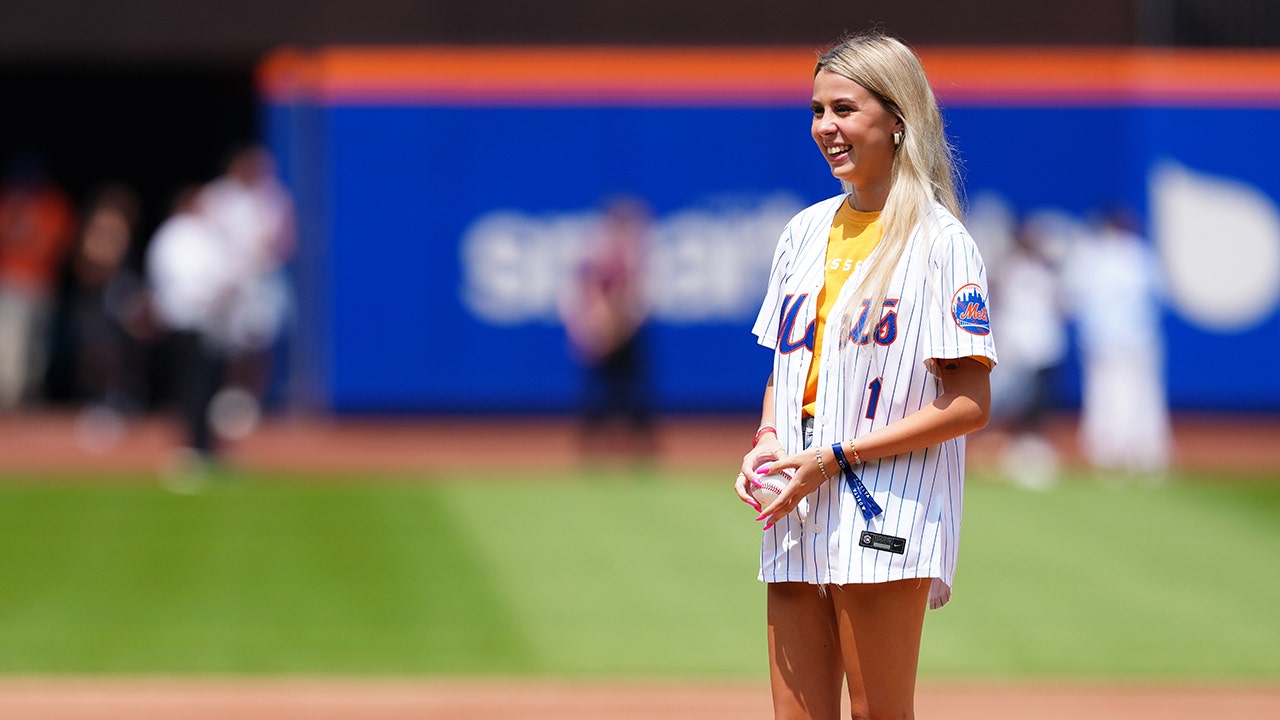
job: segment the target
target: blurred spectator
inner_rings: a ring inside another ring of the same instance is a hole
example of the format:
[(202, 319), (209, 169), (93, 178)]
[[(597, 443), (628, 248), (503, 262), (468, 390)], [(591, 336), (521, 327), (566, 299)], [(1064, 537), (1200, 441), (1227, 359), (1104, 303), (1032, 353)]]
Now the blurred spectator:
[(242, 438), (251, 432), (258, 421), (271, 379), (273, 352), (290, 308), (290, 293), (284, 267), (294, 252), (296, 239), (292, 199), (276, 176), (274, 160), (265, 148), (254, 143), (234, 151), (224, 174), (207, 185), (198, 196), (202, 213), (222, 235), (233, 285), (227, 306), (228, 375), (226, 387), (219, 389), (213, 408), (215, 429), (226, 438)]
[(63, 191), (50, 181), (40, 160), (28, 154), (15, 161), (8, 170), (0, 188), (0, 410), (11, 410), (33, 399), (43, 380), (49, 361), (50, 325), (57, 282), (73, 240), (75, 220), (73, 208)]
[(1045, 425), (1053, 406), (1053, 392), (1056, 373), (1067, 351), (1066, 319), (1060, 289), (1059, 269), (1049, 250), (1046, 234), (1034, 221), (1025, 220), (1016, 227), (1009, 249), (992, 269), (991, 291), (993, 323), (1000, 338), (1001, 371), (992, 376), (992, 427), (1006, 434), (1002, 460), (1003, 471), (1017, 484), (1034, 489), (1045, 488), (1054, 481), (1058, 467), (1057, 452), (1045, 434)]
[(1079, 333), (1083, 376), (1083, 389), (1080, 440), (1084, 456), (1096, 469), (1160, 477), (1169, 467), (1170, 431), (1164, 374), (1161, 314), (1162, 281), (1158, 261), (1152, 247), (1136, 232), (1136, 224), (1128, 211), (1118, 208), (1105, 213), (1092, 236), (1083, 239), (1073, 251), (1067, 277), (1067, 287)]
[(235, 277), (224, 239), (198, 205), (198, 189), (188, 188), (179, 193), (170, 216), (162, 223), (153, 236), (147, 250), (146, 269), (155, 315), (167, 332), (178, 406), (187, 445), (181, 460), (184, 465), (202, 465), (216, 460), (219, 447), (210, 420), (210, 406), (215, 395), (224, 385), (230, 343), (229, 309), (235, 290)]
[(139, 208), (137, 195), (130, 186), (112, 182), (98, 192), (87, 209), (72, 260), (69, 298), (75, 395), (88, 404), (78, 423), (82, 442), (91, 449), (106, 449), (123, 433), (121, 415), (139, 411), (144, 402), (146, 380), (143, 341), (152, 334), (145, 289), (141, 276), (128, 264), (135, 242)]
[(580, 420), (584, 455), (591, 461), (617, 454), (641, 463), (650, 460), (654, 447), (654, 428), (651, 414), (643, 331), (650, 309), (644, 286), (646, 251), (652, 224), (647, 206), (633, 197), (612, 201), (605, 209), (598, 227), (589, 239), (585, 255), (561, 301), (560, 311), (572, 352), (585, 371)]

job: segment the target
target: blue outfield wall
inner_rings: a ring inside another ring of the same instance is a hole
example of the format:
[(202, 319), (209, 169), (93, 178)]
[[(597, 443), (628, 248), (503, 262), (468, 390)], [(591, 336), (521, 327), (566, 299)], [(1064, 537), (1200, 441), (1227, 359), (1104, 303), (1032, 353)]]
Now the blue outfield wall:
[[(295, 385), (321, 405), (337, 412), (560, 412), (576, 406), (581, 371), (570, 356), (555, 304), (602, 204), (619, 193), (643, 198), (655, 218), (648, 277), (654, 309), (648, 334), (656, 405), (665, 411), (755, 412), (770, 361), (750, 333), (778, 232), (795, 210), (839, 192), (811, 138), (803, 67), (796, 97), (736, 97), (602, 99), (599, 91), (514, 99), (408, 92), (264, 92), (268, 140), (298, 201), (301, 249), (294, 269), (299, 315), (293, 342)], [(1006, 244), (1014, 216), (1051, 216), (1067, 242), (1100, 206), (1120, 202), (1136, 209), (1170, 273), (1165, 329), (1169, 396), (1174, 409), (1280, 411), (1280, 375), (1256, 369), (1280, 350), (1280, 287), (1280, 99), (1269, 96), (1241, 101), (1114, 97), (1023, 100), (1005, 95), (993, 99), (944, 93), (944, 115), (960, 157), (971, 210), (970, 228), (992, 263)], [(1078, 402), (1079, 378), (1074, 355), (1065, 361), (1058, 398), (1065, 407)], [(1188, 207), (1207, 221), (1187, 220)]]

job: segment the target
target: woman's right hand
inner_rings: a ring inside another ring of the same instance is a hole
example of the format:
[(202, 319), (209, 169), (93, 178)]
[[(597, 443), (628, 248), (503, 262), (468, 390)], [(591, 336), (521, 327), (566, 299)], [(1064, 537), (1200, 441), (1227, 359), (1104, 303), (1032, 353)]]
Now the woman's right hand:
[(737, 494), (742, 501), (758, 511), (762, 509), (758, 502), (751, 496), (747, 478), (755, 476), (757, 468), (761, 465), (778, 459), (786, 454), (780, 442), (774, 433), (767, 433), (761, 437), (758, 443), (744, 456), (741, 467), (734, 486)]

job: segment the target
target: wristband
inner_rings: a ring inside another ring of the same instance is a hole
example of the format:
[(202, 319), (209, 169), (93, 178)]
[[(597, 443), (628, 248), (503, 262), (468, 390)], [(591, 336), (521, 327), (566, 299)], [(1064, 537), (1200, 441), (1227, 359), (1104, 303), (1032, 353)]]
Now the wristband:
[(774, 425), (766, 423), (761, 425), (756, 432), (753, 440), (752, 447), (756, 447), (765, 434), (772, 433), (776, 435), (776, 429)]
[(858, 476), (854, 472), (846, 457), (841, 443), (833, 443), (832, 449), (858, 506), (865, 520), (870, 520), (883, 512), (882, 508), (878, 505)]
[(841, 443), (837, 442), (832, 445), (833, 454), (842, 471), (846, 473), (853, 473), (853, 469), (845, 454)]

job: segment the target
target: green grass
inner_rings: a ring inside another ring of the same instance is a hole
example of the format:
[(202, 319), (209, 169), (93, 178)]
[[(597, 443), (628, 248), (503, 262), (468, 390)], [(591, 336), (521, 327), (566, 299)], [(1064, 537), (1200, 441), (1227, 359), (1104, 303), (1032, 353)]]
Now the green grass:
[[(195, 496), (171, 495), (143, 478), (103, 482), (18, 477), (0, 484), (0, 673), (439, 674), (761, 677), (764, 667), (763, 589), (754, 579), (758, 532), (749, 509), (735, 501), (725, 479), (699, 476), (644, 478), (609, 473), (598, 477), (315, 478), (254, 476), (230, 478)], [(1156, 488), (1073, 482), (1039, 494), (973, 479), (967, 491), (964, 540), (954, 602), (928, 617), (921, 667), (925, 677), (1280, 678), (1280, 484), (1204, 478)]]
[(1068, 483), (1046, 493), (1024, 493), (1007, 487), (973, 482), (967, 487), (964, 529), (954, 603), (929, 617), (922, 672), (942, 674), (1113, 677), (1280, 678), (1280, 521), (1280, 482), (1235, 482), (1222, 478), (1202, 478), (1163, 486), (1108, 486), (1085, 482)]
[[(0, 583), (0, 673), (265, 673), (742, 674), (756, 669), (763, 653), (762, 600), (753, 576), (754, 540), (751, 521), (720, 484), (625, 479), (479, 478), (427, 483), (390, 479), (319, 482), (251, 477), (225, 482), (195, 496), (172, 495), (149, 483), (0, 483)], [(725, 622), (726, 607), (740, 616), (740, 623)]]

